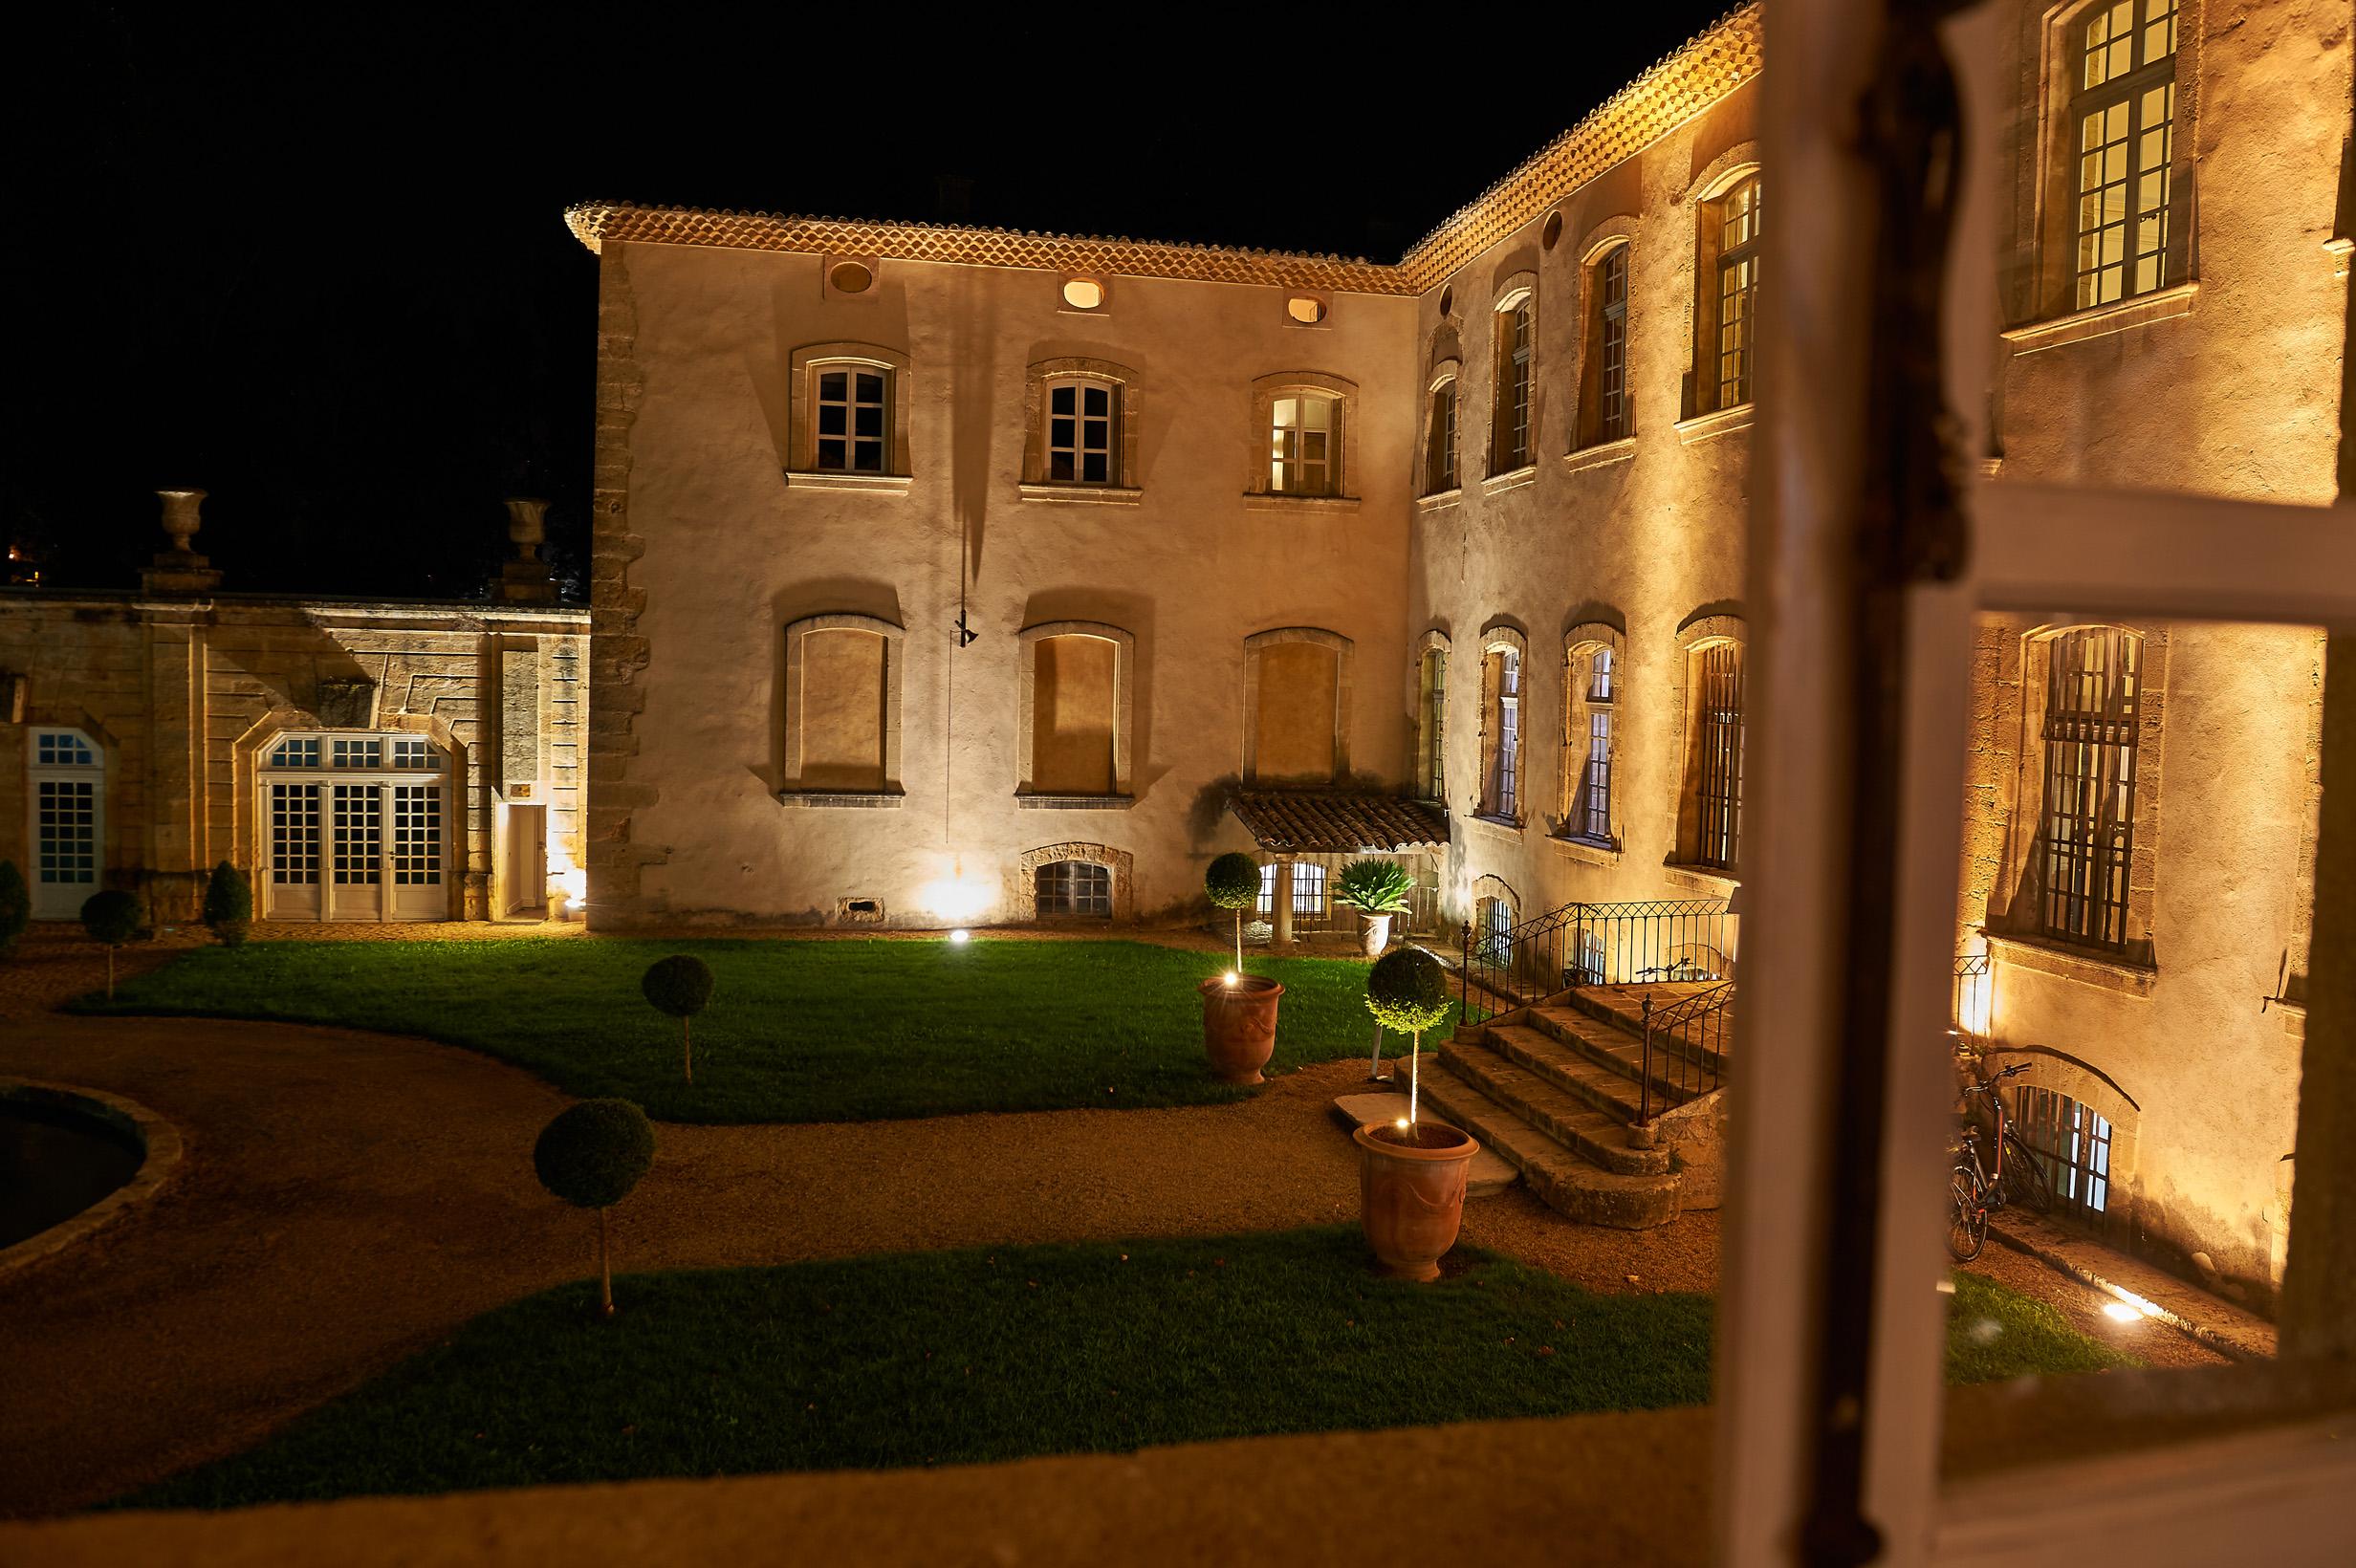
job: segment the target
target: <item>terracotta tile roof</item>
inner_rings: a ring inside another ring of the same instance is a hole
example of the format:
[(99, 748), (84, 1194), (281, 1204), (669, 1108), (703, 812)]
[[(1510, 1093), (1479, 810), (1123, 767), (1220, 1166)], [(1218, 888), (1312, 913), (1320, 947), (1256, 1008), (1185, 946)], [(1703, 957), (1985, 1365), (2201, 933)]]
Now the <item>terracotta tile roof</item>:
[(599, 202), (577, 204), (564, 214), (573, 233), (594, 253), (613, 240), (821, 254), (877, 255), (910, 260), (1307, 288), (1341, 293), (1410, 295), (1430, 288), (1602, 172), (1633, 155), (1755, 76), (1764, 63), (1761, 3), (1751, 0), (1659, 62), (1437, 227), (1394, 265), (1336, 256), (1045, 232)]
[(1236, 792), (1229, 796), (1229, 809), (1265, 850), (1308, 853), (1393, 852), (1447, 845), (1450, 830), (1446, 812), (1438, 805), (1375, 793), (1268, 790)]

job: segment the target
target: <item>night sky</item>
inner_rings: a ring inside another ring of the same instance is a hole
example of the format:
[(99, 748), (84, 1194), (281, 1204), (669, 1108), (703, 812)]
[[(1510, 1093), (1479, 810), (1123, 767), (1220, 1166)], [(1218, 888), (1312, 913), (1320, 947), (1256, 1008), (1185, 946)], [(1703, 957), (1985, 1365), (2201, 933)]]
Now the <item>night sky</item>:
[[(1405, 42), (1394, 54), (1334, 54), (1304, 21), (1270, 27), (1264, 61), (1243, 49), (1234, 16), (1173, 25), (1160, 37), (1065, 36), (1088, 13), (1047, 10), (979, 47), (880, 7), (840, 29), (785, 6), (756, 24), (659, 5), (445, 15), (364, 8), (371, 32), (320, 21), (325, 11), (62, 8), (28, 35), (7, 83), (11, 204), (8, 251), (17, 330), (0, 519), (55, 586), (124, 587), (163, 542), (152, 490), (188, 484), (210, 490), (199, 543), (238, 590), (472, 598), (505, 551), (503, 495), (547, 495), (553, 545), (577, 567), (585, 541), (595, 348), (596, 261), (563, 228), (562, 207), (583, 198), (980, 224), (1360, 254), (1386, 261), (1634, 75), (1721, 15), (1730, 0), (1671, 0), (1540, 36), (1504, 54), (1467, 20), (1447, 56)], [(1304, 101), (1356, 112), (1273, 123), (1255, 105)], [(1100, 73), (1120, 88), (1092, 109), (1087, 85)], [(1413, 109), (1448, 104), (1437, 125)]]

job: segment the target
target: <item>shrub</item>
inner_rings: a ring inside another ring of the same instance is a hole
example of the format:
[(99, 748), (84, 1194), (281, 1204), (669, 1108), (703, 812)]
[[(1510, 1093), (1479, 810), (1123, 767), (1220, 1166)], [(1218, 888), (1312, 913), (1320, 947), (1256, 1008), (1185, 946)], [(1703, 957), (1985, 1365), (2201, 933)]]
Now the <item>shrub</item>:
[(31, 924), (31, 903), (29, 890), (21, 873), (13, 861), (0, 859), (0, 960), (11, 956), (16, 944)]
[(252, 899), (251, 887), (245, 876), (226, 859), (210, 874), (202, 909), (203, 921), (223, 945), (233, 947), (241, 946), (247, 939), (252, 913)]
[(642, 976), (642, 991), (647, 1001), (661, 1012), (683, 1022), (683, 1060), (687, 1081), (692, 1083), (691, 1042), (691, 1018), (708, 1005), (715, 988), (715, 979), (707, 964), (692, 955), (676, 955), (660, 960), (648, 968)]
[(1260, 867), (1251, 856), (1240, 852), (1230, 852), (1213, 859), (1206, 873), (1205, 891), (1214, 907), (1234, 911), (1236, 926), (1236, 969), (1242, 971), (1242, 911), (1256, 903), (1261, 884)]
[(1341, 872), (1332, 902), (1369, 916), (1392, 915), (1411, 912), (1407, 895), (1416, 886), (1414, 876), (1399, 862), (1369, 858), (1350, 861)]
[(1367, 1006), (1380, 1025), (1411, 1034), (1409, 1124), (1419, 1118), (1420, 1033), (1440, 1023), (1448, 1014), (1445, 970), (1435, 958), (1420, 948), (1403, 947), (1379, 959), (1368, 971)]
[(96, 892), (83, 904), (79, 916), (88, 935), (106, 947), (108, 967), (107, 996), (112, 1001), (115, 988), (115, 951), (120, 946), (150, 936), (147, 906), (136, 894), (117, 888)]
[(605, 1209), (627, 1195), (650, 1167), (654, 1153), (653, 1128), (640, 1106), (621, 1099), (596, 1099), (578, 1102), (555, 1117), (541, 1131), (534, 1150), (534, 1169), (541, 1183), (554, 1196), (574, 1207), (595, 1209), (599, 1216), (599, 1252), (601, 1313), (610, 1318), (616, 1310), (612, 1299)]

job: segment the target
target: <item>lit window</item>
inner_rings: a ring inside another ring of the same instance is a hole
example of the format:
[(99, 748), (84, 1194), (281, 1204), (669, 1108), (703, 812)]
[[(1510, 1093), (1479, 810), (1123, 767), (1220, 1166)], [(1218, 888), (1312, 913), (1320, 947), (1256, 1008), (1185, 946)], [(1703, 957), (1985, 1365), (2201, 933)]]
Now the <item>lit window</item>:
[(2151, 291), (2164, 283), (2170, 224), (2177, 0), (2120, 0), (2092, 11), (2081, 38), (2080, 92), (2073, 105), (2075, 174), (2075, 303), (2082, 310)]
[[(1295, 860), (1293, 867), (1292, 913), (1296, 916), (1322, 916), (1327, 913), (1327, 868), (1320, 864)], [(1259, 915), (1270, 916), (1275, 912), (1277, 866), (1271, 862), (1260, 867), (1261, 882), (1256, 908)]]
[(2088, 1218), (2099, 1218), (2107, 1212), (2110, 1183), (2109, 1161), (2113, 1130), (2108, 1121), (2076, 1100), (2045, 1088), (2023, 1086), (2017, 1090), (2012, 1122), (2026, 1145), (2037, 1154), (2055, 1196)]
[(1062, 287), (1061, 294), (1066, 305), (1075, 310), (1092, 311), (1101, 307), (1104, 299), (1103, 285), (1093, 278), (1076, 277), (1067, 280)]
[(2096, 627), (2069, 632), (2049, 642), (2044, 724), (2043, 879), (2040, 925), (2044, 934), (2106, 947), (2121, 947), (2127, 941), (2127, 886), (2132, 851), (2140, 703), (2142, 640), (2131, 631)]
[(1051, 482), (1105, 485), (1117, 484), (1115, 452), (1116, 387), (1102, 381), (1059, 381), (1047, 384), (1046, 478)]
[(1421, 661), (1419, 761), (1421, 794), (1426, 800), (1445, 800), (1445, 730), (1448, 654), (1443, 648), (1427, 649)]
[(1282, 396), (1273, 399), (1270, 488), (1273, 493), (1298, 495), (1332, 495), (1338, 493), (1336, 458), (1341, 421), (1340, 399), (1306, 393)]
[(888, 449), (887, 414), (890, 372), (874, 366), (820, 366), (817, 372), (815, 467), (819, 471), (885, 474)]
[(1713, 381), (1716, 408), (1729, 408), (1752, 401), (1755, 391), (1755, 324), (1759, 281), (1760, 182), (1756, 173), (1743, 179), (1713, 205), (1716, 227), (1716, 287)]
[(1489, 696), (1482, 815), (1518, 821), (1520, 656), (1514, 648), (1492, 648), (1484, 659), (1484, 675)]
[(1110, 868), (1100, 864), (1066, 860), (1040, 866), (1035, 874), (1036, 913), (1042, 918), (1061, 916), (1109, 919), (1112, 913), (1112, 884)]
[(1287, 314), (1295, 323), (1309, 325), (1320, 323), (1329, 312), (1324, 300), (1309, 295), (1293, 295), (1287, 301)]
[(1586, 658), (1586, 677), (1582, 687), (1574, 672), (1564, 728), (1565, 745), (1574, 749), (1566, 763), (1569, 798), (1562, 816), (1566, 834), (1600, 843), (1611, 843), (1611, 751), (1614, 716), (1614, 669), (1612, 649), (1597, 645)]
[(1626, 362), (1629, 247), (1621, 244), (1610, 250), (1594, 266), (1592, 279), (1596, 302), (1594, 376), (1595, 410), (1592, 439), (1598, 443), (1621, 440), (1632, 433)]
[(1694, 860), (1702, 865), (1729, 871), (1739, 865), (1743, 767), (1744, 709), (1744, 651), (1738, 642), (1717, 642), (1701, 649), (1696, 657), (1695, 678), (1699, 683), (1695, 742), (1698, 754), (1698, 840)]

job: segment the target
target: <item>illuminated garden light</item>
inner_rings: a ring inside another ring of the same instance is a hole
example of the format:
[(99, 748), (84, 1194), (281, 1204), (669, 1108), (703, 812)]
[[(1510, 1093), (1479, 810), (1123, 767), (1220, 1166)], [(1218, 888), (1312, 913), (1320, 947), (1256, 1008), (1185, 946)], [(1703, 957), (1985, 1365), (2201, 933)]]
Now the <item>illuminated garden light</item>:
[(2102, 1310), (2105, 1316), (2122, 1322), (2130, 1322), (2138, 1320), (2143, 1315), (2136, 1307), (2123, 1301), (2112, 1301), (2105, 1304)]
[(961, 927), (952, 930), (949, 934), (949, 940), (952, 945), (963, 946), (971, 941), (971, 932), (965, 928)]

